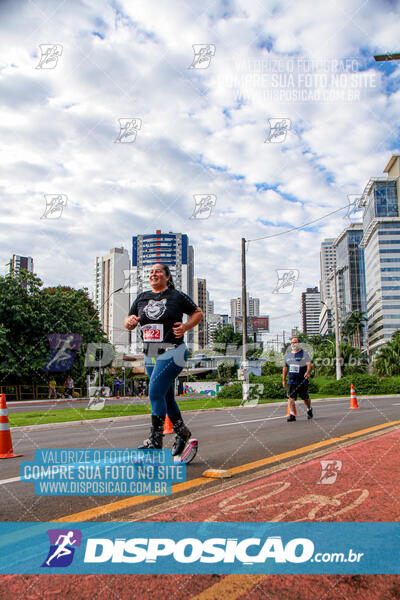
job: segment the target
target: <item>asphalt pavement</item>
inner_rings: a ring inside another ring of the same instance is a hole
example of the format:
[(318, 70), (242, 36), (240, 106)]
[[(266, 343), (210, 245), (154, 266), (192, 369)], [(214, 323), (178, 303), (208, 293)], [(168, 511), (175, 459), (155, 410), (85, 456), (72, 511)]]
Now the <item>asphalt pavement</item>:
[[(376, 425), (394, 421), (399, 418), (400, 396), (384, 396), (379, 397), (359, 399), (360, 410), (349, 410), (349, 400), (344, 399), (338, 400), (330, 399), (313, 402), (315, 419), (307, 420), (304, 406), (297, 401), (298, 421), (291, 423), (286, 423), (286, 407), (283, 403), (267, 404), (251, 407), (231, 407), (214, 410), (185, 412), (184, 417), (193, 434), (199, 441), (199, 451), (197, 457), (187, 468), (187, 480), (200, 477), (205, 470), (211, 468), (228, 469), (261, 459), (354, 432)], [(35, 449), (66, 448), (136, 448), (149, 433), (150, 420), (148, 415), (131, 417), (128, 421), (94, 422), (85, 425), (70, 423), (61, 426), (49, 425), (45, 428), (25, 430), (13, 427), (12, 438), (15, 453), (23, 453), (23, 457), (0, 460), (0, 521), (48, 521), (65, 517), (78, 512), (114, 502), (123, 497), (84, 497), (57, 497), (35, 496), (33, 483), (19, 481), (19, 468), (22, 461), (33, 460)], [(165, 438), (165, 447), (172, 447), (174, 436), (169, 434)], [(158, 498), (157, 502), (161, 503), (168, 498)], [(114, 512), (113, 517), (119, 514)]]

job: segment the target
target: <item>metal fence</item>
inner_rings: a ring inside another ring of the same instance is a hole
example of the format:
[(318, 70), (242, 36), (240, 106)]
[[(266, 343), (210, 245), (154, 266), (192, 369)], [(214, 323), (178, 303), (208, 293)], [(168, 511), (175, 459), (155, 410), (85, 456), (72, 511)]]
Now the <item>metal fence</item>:
[[(10, 385), (8, 386), (0, 386), (0, 393), (4, 393), (6, 396), (6, 401), (10, 401), (41, 400), (49, 398), (49, 387), (41, 385)], [(56, 386), (56, 399), (64, 399), (65, 386)], [(82, 396), (82, 388), (74, 388), (74, 397), (86, 397), (86, 393)], [(68, 395), (65, 395), (65, 399), (68, 399)], [(53, 393), (51, 398), (55, 399)]]

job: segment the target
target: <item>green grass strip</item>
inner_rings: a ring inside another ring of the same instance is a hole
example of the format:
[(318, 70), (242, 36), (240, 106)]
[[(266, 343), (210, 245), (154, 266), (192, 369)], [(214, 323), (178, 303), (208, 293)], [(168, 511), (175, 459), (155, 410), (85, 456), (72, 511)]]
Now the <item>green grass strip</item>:
[[(84, 408), (79, 408), (38, 410), (31, 412), (19, 412), (13, 413), (11, 407), (9, 411), (9, 421), (11, 427), (46, 424), (117, 417), (135, 415), (141, 415), (150, 414), (150, 406), (148, 402), (147, 404), (106, 405), (102, 410), (87, 410)], [(243, 399), (219, 398), (205, 396), (204, 398), (181, 399), (177, 398), (179, 406), (182, 411), (241, 406)], [(264, 404), (281, 402), (285, 399), (261, 399), (258, 404)], [(310, 394), (310, 398), (319, 398), (319, 394)], [(333, 395), (325, 397), (340, 397)]]

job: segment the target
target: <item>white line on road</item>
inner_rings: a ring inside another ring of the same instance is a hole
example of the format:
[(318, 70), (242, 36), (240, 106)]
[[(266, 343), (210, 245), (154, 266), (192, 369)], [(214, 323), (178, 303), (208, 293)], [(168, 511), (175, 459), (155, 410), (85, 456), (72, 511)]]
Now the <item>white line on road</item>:
[(1, 485), (18, 481), (22, 481), (21, 480), (19, 476), (17, 477), (11, 478), (3, 480), (0, 480), (0, 485)]
[(236, 425), (254, 422), (261, 421), (271, 420), (276, 419), (286, 418), (286, 414), (282, 416), (270, 417), (258, 419), (249, 420), (243, 421), (239, 421), (228, 423), (216, 425), (213, 426), (215, 427), (220, 427), (232, 425)]
[[(274, 420), (275, 419), (285, 418), (288, 415), (280, 415), (282, 416), (269, 417), (257, 419), (243, 421), (239, 421), (222, 424), (214, 425), (214, 427), (221, 427), (225, 426), (243, 424), (260, 421)], [(326, 407), (319, 407), (318, 411), (322, 408), (329, 408), (329, 406), (324, 406)], [(338, 405), (341, 402), (337, 402)], [(346, 404), (346, 401), (342, 403)]]
[[(122, 428), (145, 427), (149, 427), (149, 423), (145, 424), (133, 425), (120, 426), (108, 427), (106, 429), (110, 431), (111, 430)], [(15, 436), (14, 435), (19, 433), (26, 434), (26, 432), (18, 432), (18, 428), (13, 428), (12, 433), (13, 437)], [(40, 433), (44, 431), (45, 430), (30, 430), (29, 433)], [(97, 427), (96, 430), (101, 430), (101, 427)]]
[(149, 427), (149, 423), (145, 423), (147, 424), (132, 425), (120, 426), (111, 427), (113, 428), (108, 427), (107, 429), (112, 429), (112, 430), (121, 428), (125, 428), (142, 427)]

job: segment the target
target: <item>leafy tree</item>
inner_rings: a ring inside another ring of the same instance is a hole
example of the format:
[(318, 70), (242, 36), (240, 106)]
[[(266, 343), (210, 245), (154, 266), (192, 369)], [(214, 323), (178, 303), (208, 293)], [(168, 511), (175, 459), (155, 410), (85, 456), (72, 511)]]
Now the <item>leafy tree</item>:
[[(355, 373), (366, 373), (368, 363), (365, 355), (359, 349), (352, 346), (346, 342), (340, 342), (340, 351), (342, 371), (343, 376)], [(336, 372), (336, 348), (334, 343), (328, 343), (320, 346), (316, 349), (312, 358), (313, 368), (315, 375), (320, 376), (334, 376)]]
[(361, 337), (363, 328), (367, 319), (365, 313), (361, 311), (353, 311), (347, 318), (342, 328), (342, 333), (349, 343), (358, 348), (361, 349)]
[[(223, 325), (219, 324), (216, 328), (214, 332), (213, 339), (214, 344), (216, 344), (219, 352), (223, 354), (229, 354), (232, 350), (235, 351), (242, 346), (243, 342), (242, 334), (234, 331), (234, 327), (231, 325)], [(259, 349), (251, 347), (247, 355), (249, 356)], [(252, 338), (247, 337), (248, 344), (252, 344), (253, 342)]]
[[(85, 289), (77, 290), (64, 286), (43, 289), (43, 282), (35, 275), (22, 270), (17, 277), (0, 277), (0, 350), (2, 357), (0, 371), (3, 385), (12, 383), (48, 385), (49, 373), (42, 371), (49, 359), (50, 349), (47, 334), (62, 333), (80, 334), (82, 338), (82, 346), (76, 354), (71, 374), (77, 385), (83, 385), (86, 369), (84, 365), (87, 344), (96, 342), (107, 343), (96, 310)], [(60, 383), (65, 380), (67, 373), (55, 373), (55, 378)]]
[(223, 362), (218, 365), (217, 369), (218, 375), (218, 379), (223, 380), (227, 380), (236, 379), (237, 375), (237, 366), (235, 365), (230, 365)]
[(218, 344), (218, 349), (224, 353), (222, 354), (226, 354), (227, 348), (232, 345), (236, 347), (242, 345), (242, 335), (234, 331), (234, 327), (231, 325), (225, 325), (219, 324), (216, 328), (214, 332), (213, 339), (214, 344)]
[(390, 341), (380, 348), (375, 357), (373, 363), (373, 370), (376, 375), (385, 376), (400, 375), (400, 330), (397, 330), (393, 335), (391, 341)]

